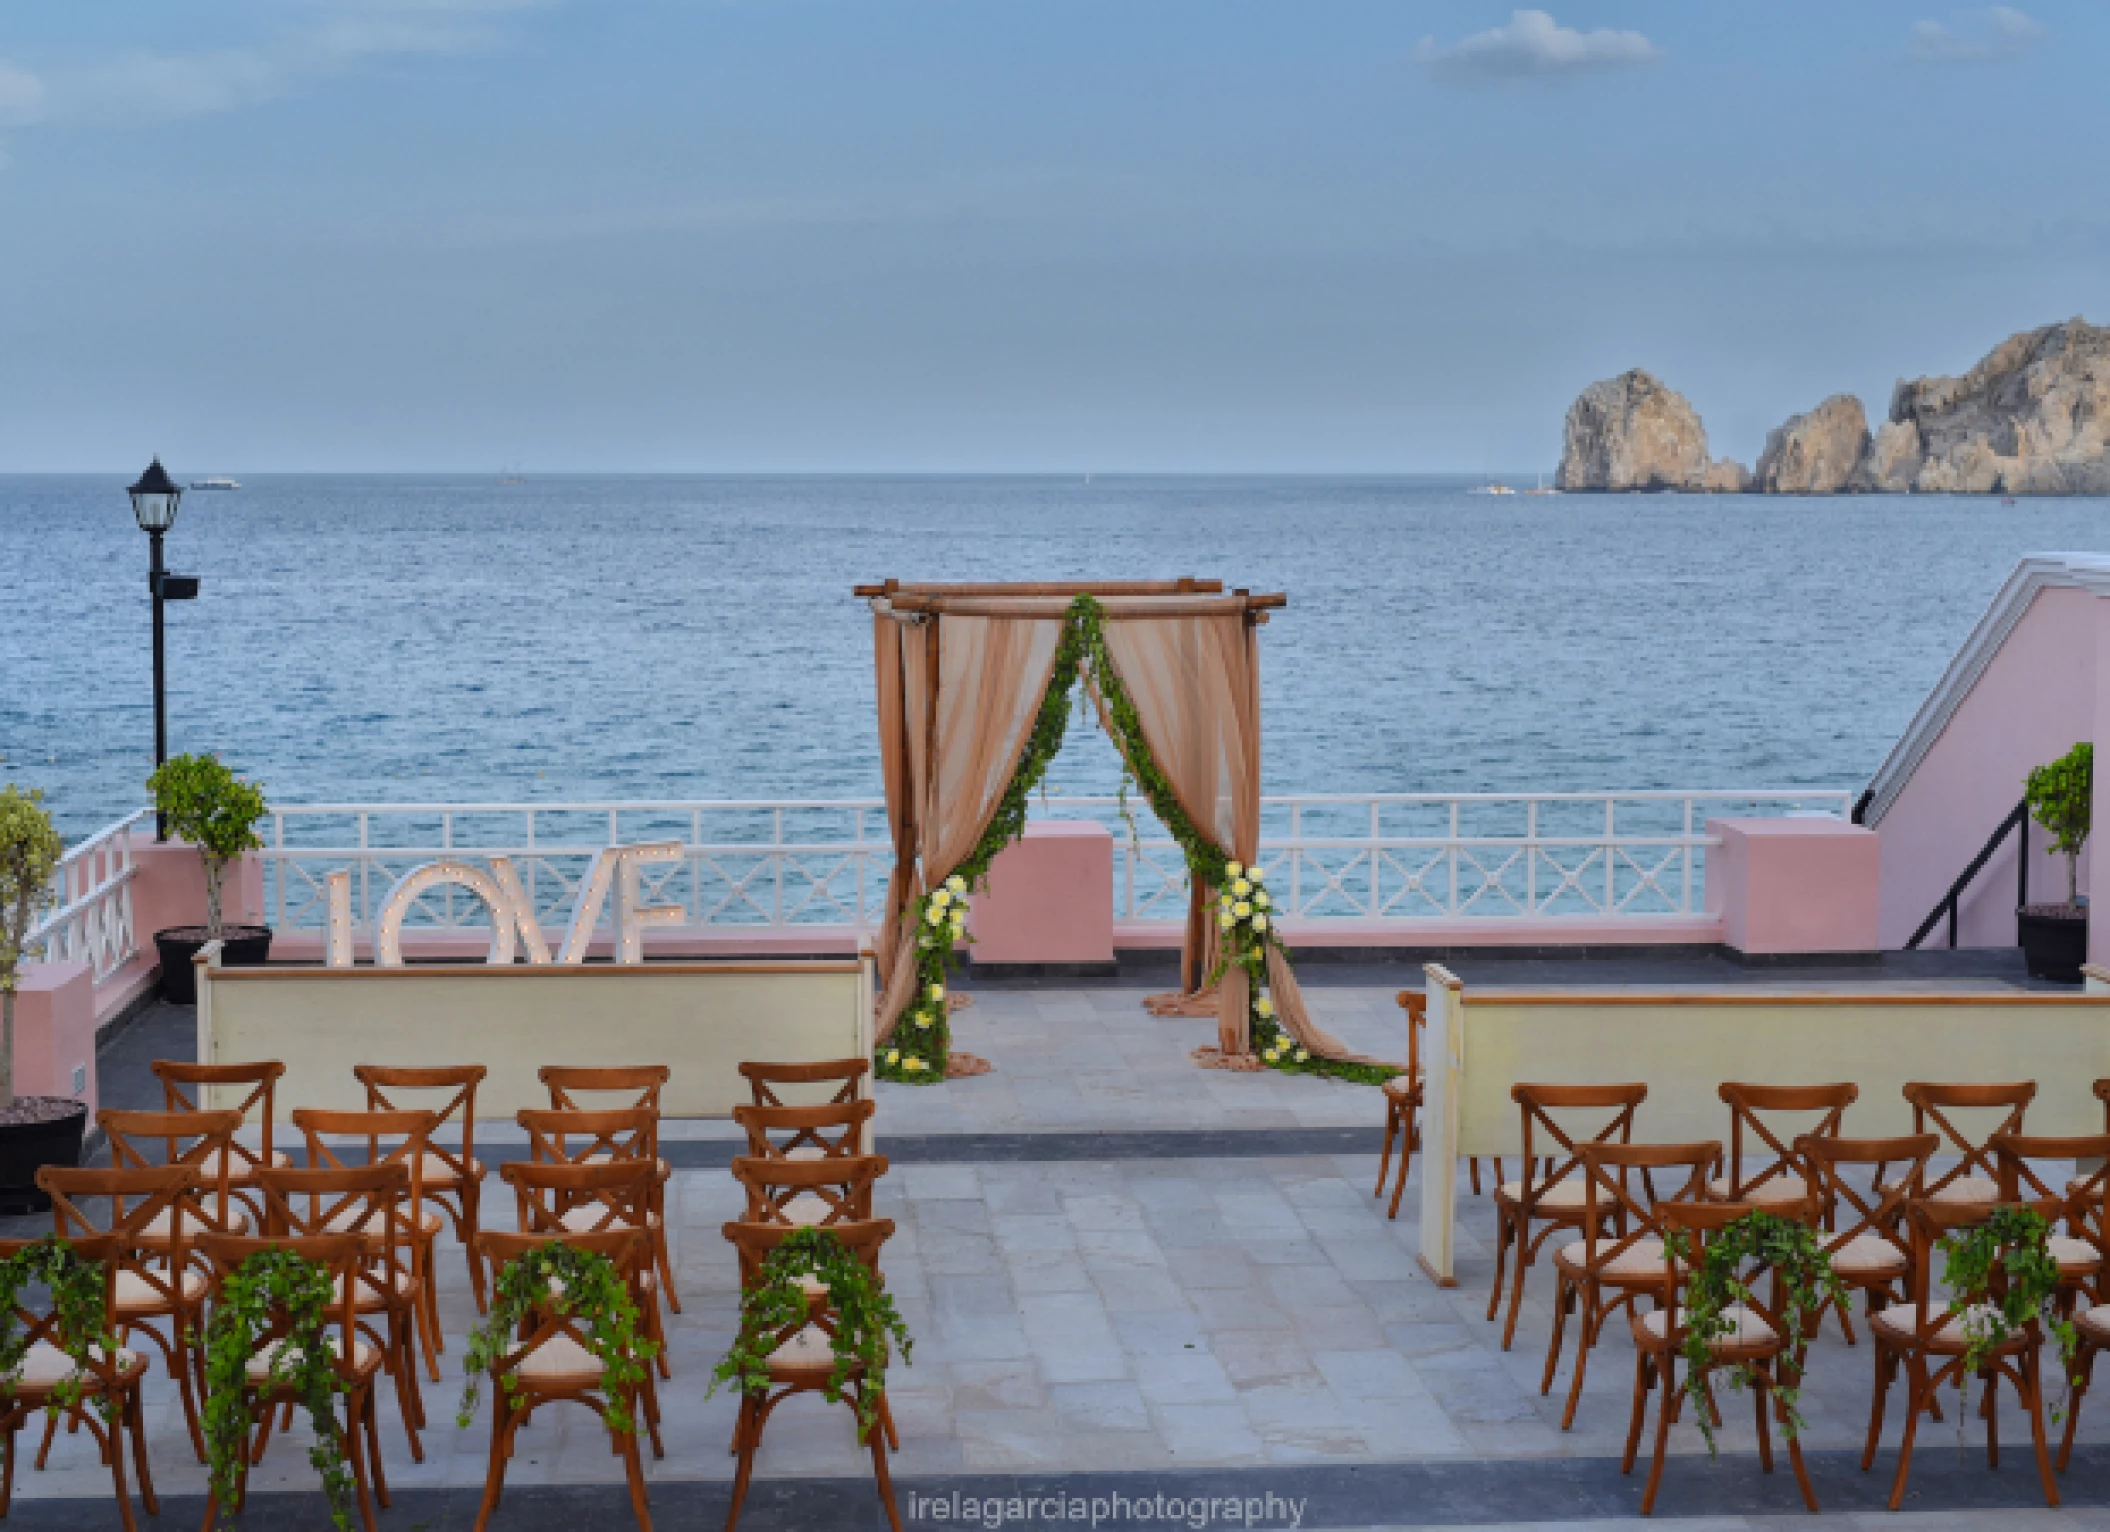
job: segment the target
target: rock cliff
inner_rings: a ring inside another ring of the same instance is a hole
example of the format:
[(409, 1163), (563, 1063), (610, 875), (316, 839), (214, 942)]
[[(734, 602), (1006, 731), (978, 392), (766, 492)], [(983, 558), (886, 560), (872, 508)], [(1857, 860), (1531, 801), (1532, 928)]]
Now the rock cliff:
[(1763, 493), (1814, 495), (1838, 493), (1848, 488), (1872, 441), (1862, 404), (1853, 396), (1841, 394), (1828, 398), (1812, 411), (1794, 416), (1770, 433), (1754, 470), (1753, 487)]
[(2009, 337), (1962, 377), (1928, 377), (1896, 385), (1889, 418), (1896, 430), (1885, 472), (1865, 475), (1870, 488), (1908, 487), (1919, 492), (2035, 494), (2110, 494), (2110, 330), (2077, 319)]
[(1557, 486), (1564, 491), (1608, 491), (1661, 490), (1739, 492), (1748, 485), (1749, 473), (1731, 460), (1710, 460), (1704, 426), (1688, 402), (1646, 371), (1635, 369), (1587, 387), (1568, 411)]

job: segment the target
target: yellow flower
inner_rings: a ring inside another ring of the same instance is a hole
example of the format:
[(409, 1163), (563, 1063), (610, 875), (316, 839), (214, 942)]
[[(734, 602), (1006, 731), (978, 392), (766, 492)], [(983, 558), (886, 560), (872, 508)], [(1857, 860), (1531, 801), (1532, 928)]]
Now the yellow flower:
[(1253, 883), (1258, 884), (1264, 881), (1264, 872), (1258, 865), (1247, 869), (1245, 874)]
[(1255, 892), (1252, 897), (1252, 902), (1256, 908), (1265, 909), (1270, 907), (1271, 901), (1269, 895), (1263, 890)]
[(1309, 1061), (1309, 1055), (1308, 1050), (1300, 1047), (1296, 1052), (1294, 1056), (1295, 1062), (1302, 1063)]
[(918, 1058), (912, 1057), (905, 1062), (904, 1068), (918, 1073), (927, 1067), (924, 1061)]
[(928, 1029), (932, 1024), (929, 1016), (924, 1013), (918, 1012), (915, 1017), (915, 1021), (917, 1026), (922, 1029)]
[(944, 985), (940, 983), (933, 983), (927, 987), (927, 998), (933, 1002), (942, 1001), (946, 993)]
[(885, 1055), (885, 1061), (890, 1065), (897, 1065), (900, 1061), (900, 1054), (898, 1049), (889, 1049)]
[(1233, 906), (1233, 915), (1239, 919), (1244, 919), (1252, 915), (1252, 905), (1242, 900)]
[(926, 918), (929, 925), (936, 926), (944, 922), (944, 915), (943, 910), (933, 906), (927, 909)]
[(1219, 920), (1220, 927), (1227, 931), (1233, 928), (1236, 922), (1232, 912), (1226, 911), (1220, 915)]
[(946, 889), (940, 888), (930, 896), (930, 902), (933, 907), (942, 910), (952, 903), (953, 895)]
[(1255, 1001), (1255, 1009), (1261, 1016), (1272, 1018), (1276, 1012), (1272, 1000), (1264, 996)]
[(946, 880), (945, 888), (956, 896), (964, 895), (967, 891), (966, 881), (958, 875), (954, 875)]
[(1268, 918), (1265, 914), (1254, 913), (1251, 918), (1252, 927), (1256, 931), (1265, 931), (1268, 926)]
[(1231, 890), (1233, 894), (1242, 898), (1252, 893), (1252, 885), (1245, 878), (1239, 878), (1232, 883)]
[(1227, 863), (1225, 869), (1226, 876), (1235, 879), (1243, 876), (1245, 871), (1243, 864), (1235, 860)]
[(1279, 1049), (1270, 1048), (1263, 1055), (1266, 1061), (1270, 1063), (1276, 1063), (1279, 1059)]

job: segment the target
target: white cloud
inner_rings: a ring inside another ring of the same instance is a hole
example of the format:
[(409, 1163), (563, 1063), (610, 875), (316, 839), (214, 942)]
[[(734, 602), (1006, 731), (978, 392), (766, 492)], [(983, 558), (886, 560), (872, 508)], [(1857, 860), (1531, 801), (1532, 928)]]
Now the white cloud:
[(1585, 32), (1559, 25), (1547, 11), (1528, 9), (1515, 11), (1507, 25), (1465, 37), (1454, 45), (1442, 46), (1432, 37), (1424, 37), (1414, 50), (1414, 60), (1439, 75), (1462, 79), (1492, 80), (1560, 76), (1646, 65), (1659, 61), (1663, 53), (1640, 31), (1601, 29)]
[(0, 59), (0, 125), (18, 126), (33, 122), (43, 115), (46, 91), (41, 79)]
[(1909, 33), (1907, 51), (1912, 58), (1925, 62), (1983, 62), (2011, 58), (2028, 50), (2045, 36), (2045, 27), (2020, 10), (2009, 6), (1996, 6), (1984, 11), (1963, 13), (1946, 24), (1928, 20), (1915, 22)]

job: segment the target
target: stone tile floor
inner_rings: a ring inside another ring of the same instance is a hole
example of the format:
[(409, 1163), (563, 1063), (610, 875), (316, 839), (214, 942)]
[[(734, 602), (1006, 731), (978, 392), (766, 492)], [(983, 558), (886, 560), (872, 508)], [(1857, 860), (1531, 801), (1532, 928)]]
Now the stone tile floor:
[[(1623, 1322), (1614, 1322), (1592, 1359), (1575, 1429), (1558, 1427), (1574, 1340), (1549, 1398), (1538, 1392), (1550, 1327), (1548, 1267), (1535, 1268), (1514, 1349), (1485, 1318), (1493, 1221), (1488, 1200), (1461, 1193), (1460, 1288), (1438, 1289), (1416, 1267), (1413, 1188), (1393, 1223), (1373, 1196), (1374, 1154), (899, 1164), (881, 1185), (878, 1211), (899, 1225), (884, 1259), (889, 1285), (916, 1339), (912, 1364), (893, 1369), (889, 1390), (902, 1438), (895, 1474), (925, 1494), (994, 1476), (1236, 1476), (1292, 1474), (1317, 1487), (1308, 1526), (1436, 1525), (1426, 1504), (1377, 1522), (1354, 1476), (1384, 1467), (1471, 1472), (1473, 1525), (1593, 1525), (1638, 1503), (1638, 1484), (1617, 1479), (1635, 1365)], [(890, 1133), (1115, 1131), (1173, 1127), (1247, 1132), (1374, 1124), (1380, 1112), (1375, 1091), (1309, 1078), (1200, 1071), (1186, 1057), (1213, 1025), (1142, 1014), (1139, 985), (992, 988), (959, 1017), (960, 1044), (995, 1060), (995, 1075), (930, 1088), (883, 1087), (879, 1148)], [(1814, 1520), (1801, 1515), (1786, 1468), (1762, 1485), (1745, 1401), (1724, 1399), (1723, 1461), (1710, 1465), (1690, 1423), (1675, 1432), (1665, 1511), (1764, 1507), (1767, 1514), (1658, 1524), (1718, 1527), (1874, 1525), (1867, 1498), (1892, 1465), (1900, 1413), (1894, 1404), (1876, 1476), (1862, 1477), (1838, 1454), (1859, 1447), (1870, 1398), (1871, 1356), (1826, 1324), (1802, 1399), (1819, 1496), (1854, 1509)], [(668, 1317), (674, 1380), (663, 1387), (667, 1457), (650, 1471), (668, 1489), (729, 1479), (732, 1398), (702, 1394), (734, 1330), (737, 1293), (732, 1256), (717, 1230), (742, 1204), (722, 1169), (677, 1172), (669, 1206), (685, 1313)], [(396, 1488), (474, 1491), (485, 1478), (489, 1413), (464, 1430), (453, 1425), (462, 1339), (474, 1316), (458, 1249), (440, 1254), (446, 1381), (427, 1385), (426, 1462), (411, 1463), (391, 1399), (382, 1404), (388, 1472)], [(804, 1398), (771, 1420), (758, 1469), (760, 1481), (860, 1481), (870, 1471), (844, 1411)], [(592, 1416), (558, 1409), (525, 1434), (507, 1481), (522, 1490), (620, 1482), (620, 1469)], [(2110, 1527), (2110, 1456), (2078, 1461), (2068, 1487), (2091, 1506), (2065, 1513), (1957, 1508), (1954, 1519), (1881, 1516), (1883, 1526)], [(1313, 994), (1325, 1023), (1372, 1052), (1395, 1052), (1401, 1025), (1389, 988), (1324, 987)], [(156, 1367), (148, 1404), (153, 1461), (164, 1494), (203, 1491), (173, 1393)], [(17, 1474), (17, 1500), (107, 1497), (109, 1480), (83, 1437), (60, 1442), (47, 1471)], [(1962, 1464), (1952, 1423), (1922, 1429), (1916, 1476), (1985, 1493), (1981, 1435)], [(2024, 1509), (2037, 1502), (2025, 1427), (2007, 1402), (1997, 1504)], [(258, 1492), (313, 1485), (304, 1451), (281, 1441), (253, 1478)], [(1587, 1520), (1563, 1523), (1557, 1464), (1596, 1477)], [(180, 1046), (189, 1013), (163, 1009), (131, 1041), (158, 1053)], [(2082, 1421), (2084, 1443), (2110, 1442), (2110, 1409), (2097, 1400)]]

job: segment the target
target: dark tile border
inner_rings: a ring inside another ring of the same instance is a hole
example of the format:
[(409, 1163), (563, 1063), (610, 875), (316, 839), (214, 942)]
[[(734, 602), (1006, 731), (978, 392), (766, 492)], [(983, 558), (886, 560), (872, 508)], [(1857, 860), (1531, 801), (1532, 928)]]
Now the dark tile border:
[[(1378, 1153), (1382, 1146), (1381, 1127), (1107, 1132), (966, 1133), (881, 1136), (877, 1147), (894, 1165), (1156, 1160), (1215, 1158), (1247, 1158)], [(662, 1139), (661, 1154), (676, 1169), (721, 1169), (745, 1149), (744, 1139)], [(492, 1164), (525, 1157), (525, 1146), (497, 1145), (479, 1149), (478, 1157)]]
[[(1063, 1474), (984, 1474), (896, 1479), (905, 1527), (1090, 1527), (1127, 1532), (1199, 1525), (1206, 1528), (1301, 1527), (1326, 1529), (1638, 1520), (1646, 1459), (1628, 1477), (1613, 1459), (1514, 1459)], [(1654, 1518), (1804, 1515), (1783, 1451), (1771, 1476), (1760, 1472), (1755, 1457), (1675, 1456), (1667, 1468)], [(1999, 1472), (1989, 1471), (1979, 1449), (1962, 1456), (1930, 1439), (1916, 1456), (1905, 1509), (1986, 1514), (2044, 1508), (2028, 1447), (2012, 1443)], [(761, 1480), (752, 1485), (739, 1525), (750, 1532), (810, 1532), (887, 1527), (874, 1487), (867, 1478)], [(622, 1486), (521, 1486), (508, 1489), (495, 1522), (507, 1532), (556, 1532), (633, 1524)], [(1867, 1475), (1850, 1451), (1811, 1453), (1810, 1472), (1824, 1513), (1849, 1516), (1884, 1511), (1896, 1455), (1886, 1451)], [(473, 1525), (480, 1490), (400, 1490), (380, 1523), (411, 1532), (455, 1532)], [(716, 1481), (664, 1481), (651, 1491), (653, 1523), (668, 1530), (723, 1526), (730, 1485)], [(18, 1494), (7, 1523), (22, 1532), (61, 1532), (109, 1526), (114, 1508), (107, 1498), (31, 1499)], [(330, 1525), (318, 1493), (257, 1494), (244, 1521), (253, 1528), (320, 1529)], [(2081, 1448), (2059, 1486), (2067, 1507), (2110, 1506), (2110, 1447)], [(191, 1527), (202, 1518), (202, 1498), (169, 1496), (148, 1526)], [(953, 1508), (995, 1501), (1004, 1506), (1003, 1520), (955, 1516)]]

